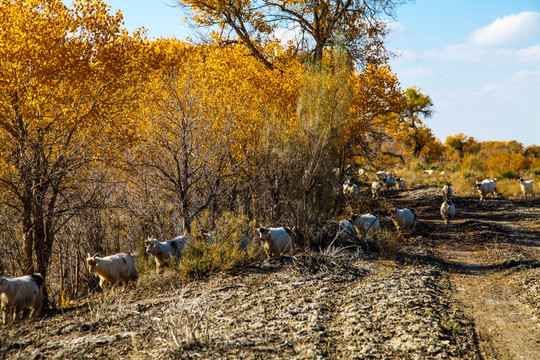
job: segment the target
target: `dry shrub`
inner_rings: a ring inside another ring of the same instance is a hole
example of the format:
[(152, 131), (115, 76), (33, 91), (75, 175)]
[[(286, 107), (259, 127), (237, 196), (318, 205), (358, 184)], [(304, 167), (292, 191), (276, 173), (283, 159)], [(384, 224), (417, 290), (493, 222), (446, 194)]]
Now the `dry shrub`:
[(466, 178), (462, 176), (458, 173), (453, 176), (451, 181), (455, 196), (472, 196), (477, 195), (476, 182), (475, 184), (476, 179), (472, 178)]
[(149, 351), (149, 355), (157, 358), (156, 354), (151, 354), (155, 349), (159, 349), (159, 353), (166, 358), (184, 358), (186, 355), (186, 350), (198, 347), (211, 342), (210, 331), (213, 320), (216, 316), (215, 311), (212, 307), (211, 297), (209, 293), (205, 292), (200, 296), (192, 298), (186, 297), (184, 291), (173, 298), (178, 302), (172, 304), (168, 309), (158, 315), (152, 317), (150, 325), (152, 329), (150, 342), (160, 344)]
[(501, 195), (506, 197), (515, 196), (519, 196), (521, 193), (521, 187), (519, 181), (514, 179), (504, 179), (500, 180), (500, 178), (497, 182), (497, 189), (498, 195)]
[(471, 172), (477, 174), (482, 174), (486, 172), (485, 161), (485, 157), (478, 153), (474, 154), (467, 153), (463, 157), (460, 164), (460, 170), (465, 171)]
[(317, 274), (324, 276), (331, 274), (338, 274), (339, 276), (356, 278), (364, 276), (368, 273), (367, 270), (358, 266), (358, 254), (350, 251), (350, 247), (346, 248), (333, 246), (328, 246), (326, 249), (318, 251), (308, 251), (292, 256), (293, 264), (292, 268), (300, 274), (306, 274), (308, 273), (312, 275)]
[(142, 276), (155, 270), (156, 266), (155, 261), (152, 256), (148, 255), (146, 252), (146, 246), (145, 242), (146, 238), (140, 237), (137, 242), (136, 252), (137, 256), (135, 258), (135, 265), (138, 271), (140, 276)]
[(123, 291), (120, 287), (115, 287), (93, 297), (86, 302), (89, 312), (84, 318), (77, 317), (72, 320), (82, 327), (89, 327), (92, 329), (103, 329), (112, 326), (120, 321), (120, 319), (127, 317), (128, 313), (132, 312), (130, 305), (133, 301), (133, 291)]
[[(208, 213), (201, 217), (201, 219), (193, 223), (190, 235), (191, 241), (184, 250), (178, 267), (183, 278), (187, 280), (196, 279), (205, 276), (214, 271), (227, 271), (237, 267), (251, 263), (261, 257), (260, 247), (251, 240), (249, 246), (244, 250), (240, 245), (243, 235), (246, 235), (251, 238), (255, 228), (255, 221), (250, 222), (246, 216), (229, 213), (223, 213), (219, 218), (215, 220), (215, 226), (211, 226), (211, 215)], [(213, 239), (210, 241), (203, 235), (204, 229), (212, 229)]]
[(380, 254), (381, 258), (395, 260), (400, 258), (403, 239), (396, 233), (386, 230), (384, 230), (372, 236), (371, 241), (373, 242)]

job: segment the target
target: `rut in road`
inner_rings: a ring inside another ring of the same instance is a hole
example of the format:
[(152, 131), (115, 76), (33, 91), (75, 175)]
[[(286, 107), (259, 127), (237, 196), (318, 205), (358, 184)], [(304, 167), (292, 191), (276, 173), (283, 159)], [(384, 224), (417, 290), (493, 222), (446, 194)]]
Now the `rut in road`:
[(433, 241), (434, 255), (446, 269), (452, 285), (451, 299), (474, 323), (476, 336), (480, 353), (484, 359), (540, 359), (540, 323), (538, 317), (540, 309), (523, 301), (521, 285), (524, 270), (540, 267), (540, 208), (537, 200), (531, 203), (515, 204), (500, 197), (481, 202), (475, 197), (457, 197), (453, 200), (456, 205), (456, 218), (451, 225), (445, 227), (437, 216), (442, 197), (437, 189), (425, 189), (419, 193), (414, 191), (395, 201), (405, 204), (412, 202), (423, 223), (420, 230)]
[(532, 308), (520, 300), (506, 275), (500, 271), (483, 269), (482, 260), (475, 252), (459, 251), (446, 251), (444, 256), (451, 261), (455, 259), (456, 263), (464, 267), (466, 271), (450, 274), (454, 292), (453, 297), (466, 315), (474, 321), (479, 348), (484, 359), (537, 359), (540, 355), (540, 328), (538, 320)]

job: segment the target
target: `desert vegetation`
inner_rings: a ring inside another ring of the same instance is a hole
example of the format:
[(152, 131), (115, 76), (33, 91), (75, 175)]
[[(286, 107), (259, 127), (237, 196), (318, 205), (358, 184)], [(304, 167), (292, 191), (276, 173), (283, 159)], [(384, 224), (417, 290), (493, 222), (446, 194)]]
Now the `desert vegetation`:
[[(144, 240), (151, 235), (163, 240), (185, 233), (198, 240), (202, 229), (217, 231), (216, 244), (200, 244), (195, 240), (179, 267), (184, 273), (197, 276), (247, 263), (258, 257), (252, 252), (231, 255), (229, 243), (241, 234), (254, 235), (254, 225), (271, 224), (294, 227), (301, 236), (303, 246), (318, 248), (324, 242), (322, 225), (340, 218), (344, 213), (377, 209), (373, 203), (344, 197), (341, 185), (346, 178), (364, 182), (375, 170), (384, 169), (407, 179), (408, 187), (437, 186), (451, 180), (458, 194), (473, 195), (475, 179), (497, 178), (500, 193), (505, 196), (519, 195), (519, 177), (537, 181), (540, 170), (540, 147), (511, 142), (479, 142), (464, 134), (448, 137), (443, 145), (432, 133), (426, 122), (432, 114), (433, 101), (418, 88), (401, 89), (397, 78), (385, 63), (384, 30), (376, 14), (395, 10), (399, 4), (369, 11), (373, 34), (357, 30), (364, 43), (336, 35), (329, 42), (322, 38), (313, 49), (282, 45), (275, 41), (231, 43), (219, 36), (210, 44), (196, 44), (170, 39), (147, 40), (143, 32), (129, 33), (122, 29), (122, 14), (112, 14), (104, 1), (81, 1), (68, 8), (60, 1), (9, 1), (1, 8), (2, 17), (15, 25), (2, 30), (0, 51), (1, 157), (0, 274), (12, 276), (40, 272), (45, 278), (52, 306), (61, 306), (67, 298), (76, 299), (95, 287), (95, 279), (88, 273), (84, 261), (86, 253), (105, 255), (122, 251), (139, 253), (137, 264), (143, 274), (152, 266), (144, 251)], [(186, 3), (199, 13), (209, 10), (203, 3)], [(422, 169), (436, 170), (433, 176), (422, 175)], [(358, 176), (359, 168), (365, 169), (364, 178)]]
[[(258, 10), (238, 12), (239, 3), (216, 12), (212, 2), (182, 1), (182, 5), (194, 11), (198, 25), (223, 27), (208, 43), (183, 42), (173, 38), (147, 39), (143, 30), (131, 33), (123, 29), (121, 13), (113, 14), (102, 0), (81, 0), (68, 7), (62, 1), (12, 0), (0, 6), (0, 19), (11, 27), (0, 26), (0, 254), (0, 276), (13, 277), (40, 272), (45, 280), (46, 309), (69, 309), (98, 293), (98, 280), (86, 267), (86, 254), (104, 256), (122, 252), (132, 253), (140, 276), (136, 292), (154, 296), (162, 291), (175, 291), (192, 281), (241, 272), (250, 266), (260, 268), (265, 256), (256, 240), (257, 226), (286, 226), (294, 230), (294, 254), (309, 253), (293, 260), (304, 271), (314, 264), (337, 267), (326, 257), (342, 257), (340, 248), (355, 254), (364, 250), (383, 259), (404, 261), (401, 239), (387, 222), (381, 232), (344, 240), (336, 236), (338, 221), (359, 213), (388, 213), (394, 205), (388, 199), (393, 190), (384, 190), (380, 199), (371, 198), (371, 183), (379, 169), (407, 180), (407, 188), (440, 187), (451, 181), (456, 196), (476, 196), (475, 181), (496, 177), (499, 195), (525, 205), (534, 203), (537, 195), (522, 199), (519, 179), (532, 180), (536, 190), (540, 177), (540, 145), (524, 146), (518, 142), (480, 141), (461, 133), (448, 137), (443, 144), (430, 130), (428, 122), (433, 113), (433, 101), (417, 87), (403, 89), (386, 61), (391, 54), (384, 48), (385, 23), (379, 17), (393, 15), (400, 1), (367, 1), (372, 7), (354, 9), (352, 18), (337, 18), (316, 25), (337, 24), (333, 29), (312, 28), (283, 2), (282, 15), (269, 3)], [(184, 234), (191, 238), (180, 259), (161, 275), (154, 272), (154, 263), (145, 252), (145, 240), (152, 237), (162, 241)], [(282, 44), (270, 35), (276, 23), (286, 15), (314, 33), (316, 44)], [(195, 313), (198, 304), (190, 304), (182, 314), (194, 327), (184, 329), (190, 346), (202, 335)], [(462, 335), (462, 324), (448, 312), (432, 315), (446, 331)], [(350, 197), (342, 191), (346, 180), (358, 185), (359, 194)], [(91, 309), (91, 316), (102, 321), (108, 302)], [(444, 283), (437, 271), (427, 269), (428, 282)], [(168, 323), (173, 342), (184, 333)], [(246, 249), (238, 245), (244, 235), (251, 240)]]

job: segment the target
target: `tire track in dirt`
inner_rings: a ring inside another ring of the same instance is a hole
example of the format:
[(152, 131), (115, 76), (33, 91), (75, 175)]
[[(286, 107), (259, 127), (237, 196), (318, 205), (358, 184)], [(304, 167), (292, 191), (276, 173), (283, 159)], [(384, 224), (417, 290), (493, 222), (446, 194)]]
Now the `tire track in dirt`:
[(475, 325), (475, 333), (480, 353), (484, 359), (540, 359), (540, 322), (535, 313), (539, 311), (520, 300), (520, 264), (538, 266), (540, 258), (540, 210), (535, 201), (528, 204), (515, 204), (500, 197), (480, 202), (474, 197), (457, 197), (454, 202), (456, 203), (456, 218), (450, 226), (446, 227), (433, 215), (443, 201), (439, 189), (422, 189), (417, 192), (413, 192), (398, 200), (404, 204), (410, 200), (419, 211), (419, 219), (424, 215), (425, 234), (433, 240), (433, 252), (447, 270), (452, 286), (451, 299)]
[(476, 252), (444, 249), (441, 253), (442, 257), (459, 267), (464, 268), (462, 272), (456, 272), (449, 274), (453, 287), (453, 299), (470, 319), (474, 321), (477, 340), (480, 352), (484, 359), (538, 359), (540, 355), (540, 328), (538, 319), (531, 308), (520, 301), (507, 276), (499, 271), (487, 270)]

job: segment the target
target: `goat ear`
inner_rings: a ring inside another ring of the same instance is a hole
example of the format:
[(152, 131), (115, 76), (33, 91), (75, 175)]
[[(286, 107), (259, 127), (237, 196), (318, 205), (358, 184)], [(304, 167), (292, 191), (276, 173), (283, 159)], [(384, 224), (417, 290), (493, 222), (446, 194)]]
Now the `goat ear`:
[(87, 259), (90, 259), (91, 257), (90, 253), (87, 253)]

